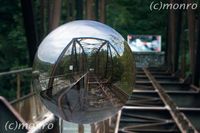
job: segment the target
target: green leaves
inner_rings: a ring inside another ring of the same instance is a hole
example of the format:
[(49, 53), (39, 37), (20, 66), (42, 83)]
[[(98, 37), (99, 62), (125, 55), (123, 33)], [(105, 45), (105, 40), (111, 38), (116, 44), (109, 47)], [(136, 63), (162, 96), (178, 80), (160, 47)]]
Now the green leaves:
[(161, 34), (165, 39), (166, 22), (167, 24), (166, 17), (167, 11), (150, 11), (149, 6), (151, 1), (147, 0), (141, 0), (143, 1), (135, 0), (110, 0), (110, 1), (107, 6), (107, 24), (114, 28), (121, 33), (126, 39), (128, 33), (129, 34)]
[(4, 1), (0, 0), (2, 1), (0, 11), (1, 16), (0, 17), (2, 18), (0, 22), (0, 51), (1, 55), (0, 59), (0, 63), (2, 64), (4, 64), (0, 66), (0, 71), (6, 71), (10, 69), (15, 68), (18, 66), (26, 66), (26, 65), (28, 61), (27, 54), (26, 41), (24, 33), (23, 21), (20, 7), (19, 0), (13, 1), (15, 2)]

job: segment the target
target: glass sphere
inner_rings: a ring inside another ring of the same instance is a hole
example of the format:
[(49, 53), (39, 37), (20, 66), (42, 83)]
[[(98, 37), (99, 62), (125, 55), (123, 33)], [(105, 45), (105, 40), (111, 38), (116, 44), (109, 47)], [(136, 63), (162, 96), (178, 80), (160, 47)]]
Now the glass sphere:
[(40, 45), (36, 54), (33, 69), (33, 85), (35, 90), (43, 103), (51, 112), (65, 120), (81, 124), (92, 123), (103, 120), (116, 114), (126, 102), (134, 87), (135, 75), (135, 64), (132, 52), (124, 38), (120, 34), (110, 27), (104, 24), (98, 22), (86, 20), (80, 20), (67, 23), (57, 28), (44, 38), (44, 39)]

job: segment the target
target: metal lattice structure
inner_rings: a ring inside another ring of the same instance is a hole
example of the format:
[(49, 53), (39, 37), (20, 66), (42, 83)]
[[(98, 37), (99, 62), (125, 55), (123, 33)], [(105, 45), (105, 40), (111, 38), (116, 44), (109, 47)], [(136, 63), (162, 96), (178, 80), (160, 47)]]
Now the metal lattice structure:
[(198, 100), (200, 95), (199, 93), (200, 89), (192, 85), (185, 80), (180, 79), (177, 75), (170, 73), (166, 70), (162, 70), (157, 68), (151, 69), (150, 67), (149, 69), (143, 68), (145, 69), (138, 70), (137, 74), (136, 87), (127, 105), (123, 108), (121, 117), (120, 121), (119, 132), (122, 133), (131, 133), (135, 132), (139, 133), (146, 132), (164, 132), (168, 133), (173, 132), (177, 132), (187, 133), (189, 132), (194, 133), (198, 133), (200, 128), (199, 123), (200, 115), (200, 106)]

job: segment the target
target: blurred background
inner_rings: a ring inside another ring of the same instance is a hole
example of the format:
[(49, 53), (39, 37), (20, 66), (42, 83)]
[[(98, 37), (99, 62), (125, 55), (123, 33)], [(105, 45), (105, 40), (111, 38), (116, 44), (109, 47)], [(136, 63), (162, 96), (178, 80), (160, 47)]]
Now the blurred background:
[[(166, 25), (167, 10), (155, 11), (150, 11), (149, 8), (151, 1), (147, 0), (139, 1), (141, 0), (54, 0), (20, 0), (10, 1), (0, 0), (0, 57), (0, 72), (2, 72), (24, 68), (30, 67), (33, 63), (34, 53), (44, 37), (55, 28), (60, 25), (74, 20), (87, 19), (99, 21), (108, 25), (115, 29), (125, 37), (126, 39), (128, 34), (149, 34), (147, 35), (155, 34), (162, 35), (162, 41), (163, 49), (165, 48), (166, 32), (165, 32), (167, 28)], [(0, 87), (1, 89), (0, 94), (11, 100), (16, 99), (16, 82), (17, 82), (13, 76), (7, 76), (3, 78), (0, 77)], [(27, 94), (30, 88), (26, 82), (30, 82), (30, 77), (25, 73), (21, 84), (22, 88), (22, 95)]]

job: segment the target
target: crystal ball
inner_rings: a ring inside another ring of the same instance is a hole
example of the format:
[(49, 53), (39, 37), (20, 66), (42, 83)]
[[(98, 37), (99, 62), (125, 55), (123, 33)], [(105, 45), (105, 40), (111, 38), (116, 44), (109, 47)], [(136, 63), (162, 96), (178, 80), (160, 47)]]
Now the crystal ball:
[(85, 20), (81, 20), (77, 21), (73, 21), (60, 26), (47, 35), (41, 43), (35, 56), (32, 74), (33, 76), (33, 87), (36, 93), (40, 98), (42, 102), (46, 107), (51, 112), (64, 120), (80, 124), (85, 124), (92, 123), (104, 120), (116, 114), (125, 104), (133, 90), (135, 78), (135, 63), (132, 52), (126, 41), (117, 31), (106, 25), (95, 21)]

